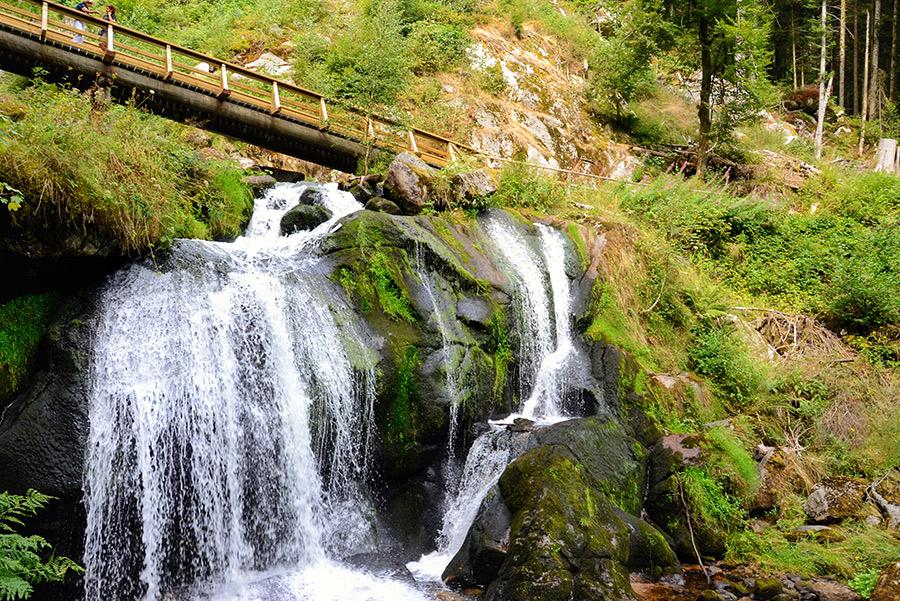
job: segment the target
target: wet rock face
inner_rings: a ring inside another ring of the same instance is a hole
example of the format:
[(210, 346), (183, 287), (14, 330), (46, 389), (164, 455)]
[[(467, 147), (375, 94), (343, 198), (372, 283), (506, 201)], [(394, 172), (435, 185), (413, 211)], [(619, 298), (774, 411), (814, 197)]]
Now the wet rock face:
[(282, 235), (290, 235), (299, 231), (310, 230), (327, 221), (331, 218), (331, 212), (325, 208), (317, 205), (299, 204), (283, 215), (280, 224), (280, 230)]
[(622, 600), (635, 597), (628, 582), (628, 570), (642, 570), (657, 576), (679, 571), (679, 564), (664, 536), (651, 525), (628, 513), (640, 511), (645, 455), (640, 446), (614, 419), (598, 416), (559, 423), (527, 434), (532, 446), (508, 466), (497, 487), (484, 502), (461, 550), (443, 575), (456, 586), (487, 585), (487, 600), (564, 599)]

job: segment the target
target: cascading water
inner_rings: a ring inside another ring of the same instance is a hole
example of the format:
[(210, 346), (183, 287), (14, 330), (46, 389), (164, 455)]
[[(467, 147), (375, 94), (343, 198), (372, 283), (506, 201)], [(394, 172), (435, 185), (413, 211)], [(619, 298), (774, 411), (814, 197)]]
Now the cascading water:
[[(574, 368), (574, 348), (571, 331), (571, 296), (568, 278), (565, 272), (565, 242), (561, 232), (541, 224), (535, 224), (540, 240), (541, 256), (534, 252), (511, 224), (490, 216), (486, 221), (485, 228), (501, 258), (515, 288), (514, 299), (519, 327), (520, 396), (524, 399), (520, 416), (547, 423), (566, 419), (563, 409), (569, 370)], [(416, 578), (423, 581), (440, 581), (443, 571), (461, 547), (487, 493), (499, 480), (508, 463), (517, 456), (512, 447), (513, 439), (496, 423), (492, 429), (478, 437), (469, 451), (456, 495), (448, 503), (435, 551), (407, 565)]]
[(422, 599), (419, 593), (402, 584), (342, 566), (335, 560), (365, 548), (370, 532), (371, 507), (360, 484), (366, 477), (374, 392), (374, 367), (352, 363), (345, 341), (360, 339), (353, 323), (336, 323), (330, 305), (348, 310), (325, 276), (316, 273), (314, 248), (342, 216), (361, 208), (349, 195), (325, 186), (320, 200), (334, 216), (313, 231), (278, 237), (278, 219), (297, 199), (304, 185), (279, 185), (258, 201), (247, 235), (230, 244), (188, 241), (176, 244), (167, 268), (161, 274), (147, 265), (134, 265), (116, 276), (105, 290), (94, 348), (85, 498), (88, 514), (85, 555), (87, 601), (144, 601), (205, 599), (279, 601), (318, 601)]

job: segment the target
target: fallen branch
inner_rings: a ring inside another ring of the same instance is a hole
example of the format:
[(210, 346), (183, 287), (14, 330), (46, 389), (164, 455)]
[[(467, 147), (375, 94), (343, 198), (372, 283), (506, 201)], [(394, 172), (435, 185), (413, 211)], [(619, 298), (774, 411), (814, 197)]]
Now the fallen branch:
[(690, 515), (687, 504), (684, 497), (683, 484), (680, 478), (677, 478), (678, 482), (680, 496), (682, 505), (685, 512), (688, 527), (691, 541), (692, 547), (698, 560), (698, 564), (702, 569), (708, 584), (711, 582), (711, 578), (702, 560), (701, 556), (697, 547), (694, 534)]

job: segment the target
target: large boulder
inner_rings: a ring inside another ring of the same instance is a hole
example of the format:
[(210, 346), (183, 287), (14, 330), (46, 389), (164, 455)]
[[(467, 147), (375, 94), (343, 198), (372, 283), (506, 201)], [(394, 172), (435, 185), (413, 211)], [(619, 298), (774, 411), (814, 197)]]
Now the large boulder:
[(486, 168), (482, 168), (473, 171), (456, 174), (451, 179), (450, 183), (452, 196), (455, 203), (462, 206), (470, 206), (497, 191), (497, 183), (493, 175)]
[(404, 214), (418, 214), (430, 201), (430, 180), (435, 176), (435, 171), (420, 158), (409, 152), (403, 152), (396, 157), (389, 167), (383, 184), (385, 196), (396, 203)]
[(327, 221), (331, 218), (332, 214), (329, 210), (321, 206), (316, 205), (298, 204), (283, 215), (280, 224), (280, 230), (282, 235), (290, 235), (299, 231), (310, 230)]
[(845, 477), (834, 477), (823, 480), (815, 486), (804, 504), (804, 510), (809, 520), (818, 523), (834, 523), (850, 518), (863, 518), (869, 515), (879, 515), (875, 507), (866, 502), (866, 491), (868, 484), (865, 480), (859, 478)]
[(510, 601), (530, 599), (629, 599), (635, 597), (627, 579), (630, 568), (657, 575), (679, 571), (678, 561), (664, 536), (648, 523), (628, 513), (640, 511), (646, 453), (615, 419), (598, 416), (559, 423), (527, 434), (533, 442), (520, 448), (530, 448), (508, 466), (496, 487), (485, 500), (460, 552), (454, 557), (444, 575), (447, 580), (461, 586), (487, 586), (487, 599)]

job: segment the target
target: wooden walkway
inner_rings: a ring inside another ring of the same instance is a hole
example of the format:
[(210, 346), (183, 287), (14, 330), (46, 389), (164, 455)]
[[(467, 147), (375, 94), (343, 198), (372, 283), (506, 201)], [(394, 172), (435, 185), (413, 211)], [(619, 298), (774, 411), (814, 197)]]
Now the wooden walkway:
[(476, 154), (472, 149), (441, 136), (401, 124), (328, 99), (315, 92), (191, 50), (93, 16), (84, 15), (70, 7), (39, 0), (0, 0), (0, 68), (30, 77), (38, 67), (47, 79), (68, 81), (87, 88), (100, 77), (113, 88), (113, 96), (124, 102), (132, 102), (162, 115), (310, 161), (352, 172), (360, 159), (374, 149), (390, 152), (412, 151), (433, 166), (442, 167), (455, 159), (458, 151)]

